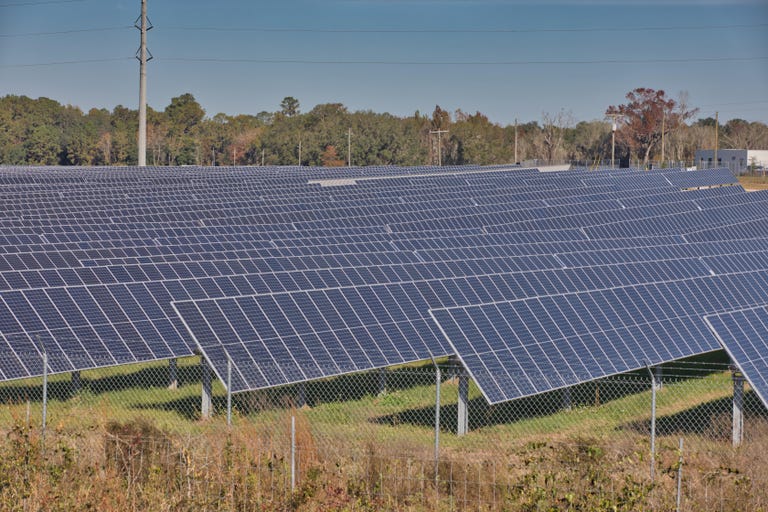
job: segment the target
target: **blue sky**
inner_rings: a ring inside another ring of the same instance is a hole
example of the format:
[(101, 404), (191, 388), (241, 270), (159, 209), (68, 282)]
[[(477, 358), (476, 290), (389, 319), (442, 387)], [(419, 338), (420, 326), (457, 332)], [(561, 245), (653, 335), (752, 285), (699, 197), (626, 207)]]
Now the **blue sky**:
[[(445, 110), (480, 111), (497, 123), (540, 121), (543, 113), (570, 112), (576, 121), (601, 119), (607, 107), (623, 102), (625, 93), (637, 87), (663, 89), (675, 99), (684, 90), (691, 105), (700, 108), (699, 117), (713, 116), (716, 110), (724, 120), (737, 117), (768, 122), (768, 0), (521, 1), (509, 0), (285, 0), (272, 2), (237, 0), (147, 0), (153, 28), (149, 33), (148, 102), (154, 108), (163, 109), (173, 97), (190, 91), (210, 115), (276, 111), (283, 96), (296, 96), (305, 112), (318, 103), (341, 102), (351, 110), (370, 110), (401, 115), (431, 113), (437, 103)], [(140, 0), (0, 0), (0, 94), (43, 96), (84, 108), (138, 107), (138, 64), (134, 57), (140, 33), (131, 27), (140, 10)]]

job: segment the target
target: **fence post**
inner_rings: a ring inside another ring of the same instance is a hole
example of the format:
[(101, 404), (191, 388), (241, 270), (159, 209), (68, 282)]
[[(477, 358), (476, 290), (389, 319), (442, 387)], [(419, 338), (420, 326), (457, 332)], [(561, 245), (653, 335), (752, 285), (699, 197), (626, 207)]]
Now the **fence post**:
[(434, 464), (435, 476), (436, 492), (437, 490), (437, 485), (439, 481), (439, 446), (440, 424), (440, 403), (441, 381), (441, 371), (435, 360), (433, 358), (433, 362), (436, 372), (436, 393), (435, 416), (435, 428), (434, 451)]
[(232, 392), (231, 388), (232, 374), (232, 360), (228, 355), (227, 360), (227, 425), (231, 427), (232, 417)]
[(743, 422), (744, 418), (743, 409), (744, 383), (744, 377), (737, 369), (732, 370), (733, 390), (733, 406), (732, 429), (732, 437), (733, 447), (739, 447), (743, 441)]
[(457, 436), (464, 436), (468, 431), (468, 401), (469, 379), (467, 373), (461, 368), (458, 378), (458, 392), (457, 415)]
[(209, 419), (212, 413), (212, 383), (211, 370), (204, 357), (201, 357), (201, 363), (200, 363), (202, 375), (201, 374), (202, 385), (201, 408), (201, 415), (202, 419)]
[(43, 348), (42, 358), (43, 360), (43, 371), (42, 394), (42, 425), (41, 440), (44, 446), (47, 422), (47, 413), (48, 391), (48, 358), (47, 351)]
[(676, 511), (680, 512), (681, 506), (681, 491), (682, 477), (683, 455), (683, 438), (679, 438), (679, 457), (677, 475), (677, 486), (676, 507)]
[(646, 366), (651, 380), (651, 415), (650, 438), (650, 477), (653, 482), (655, 476), (655, 451), (656, 429), (656, 395), (657, 389), (653, 372), (649, 366)]
[(295, 492), (296, 476), (296, 436), (295, 417), (293, 414), (291, 417), (291, 451), (290, 455), (291, 459), (290, 463), (291, 477), (291, 493)]

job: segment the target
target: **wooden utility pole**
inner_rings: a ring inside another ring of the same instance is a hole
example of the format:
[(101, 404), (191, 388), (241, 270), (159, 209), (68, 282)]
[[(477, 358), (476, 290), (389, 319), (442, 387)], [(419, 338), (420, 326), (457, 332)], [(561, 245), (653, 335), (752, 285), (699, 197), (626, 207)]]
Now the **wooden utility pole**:
[(519, 163), (518, 156), (518, 123), (517, 118), (515, 118), (514, 129), (514, 162), (515, 164)]
[(447, 130), (432, 130), (428, 133), (433, 134), (437, 134), (438, 138), (438, 166), (442, 166), (441, 149), (441, 135), (450, 132)]
[(348, 131), (348, 154), (347, 164), (350, 168), (351, 166), (351, 128), (349, 128)]
[(714, 155), (714, 159), (713, 159), (715, 167), (719, 166), (718, 165), (718, 156), (719, 134), (719, 128), (718, 111), (715, 114), (715, 140)]
[(664, 109), (662, 119), (661, 147), (661, 166), (664, 167), (665, 153), (665, 122), (666, 112)]

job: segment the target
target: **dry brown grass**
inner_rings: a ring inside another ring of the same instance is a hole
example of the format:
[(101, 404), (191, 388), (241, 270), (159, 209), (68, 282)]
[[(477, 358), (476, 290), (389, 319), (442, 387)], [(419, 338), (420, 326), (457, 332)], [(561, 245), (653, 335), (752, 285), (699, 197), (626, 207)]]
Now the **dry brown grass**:
[[(343, 448), (326, 446), (326, 439), (316, 439), (302, 410), (287, 410), (278, 431), (266, 433), (245, 420), (232, 427), (213, 425), (199, 436), (165, 432), (146, 421), (112, 424), (83, 433), (49, 430), (43, 451), (39, 432), (18, 424), (7, 432), (0, 449), (0, 510), (101, 510), (105, 511), (162, 510), (174, 511), (209, 510), (596, 510), (668, 510), (674, 507), (676, 474), (679, 455), (675, 438), (659, 439), (655, 482), (651, 484), (646, 440), (631, 436), (558, 438), (520, 444), (510, 439), (490, 451), (444, 450), (436, 466), (431, 451), (409, 441), (382, 443), (370, 439), (361, 450), (349, 450), (345, 458)], [(733, 449), (727, 444), (691, 437), (684, 448), (683, 502), (685, 510), (767, 510), (768, 494), (768, 427), (764, 423), (743, 449)], [(296, 417), (298, 484), (295, 493), (290, 491), (290, 416)]]

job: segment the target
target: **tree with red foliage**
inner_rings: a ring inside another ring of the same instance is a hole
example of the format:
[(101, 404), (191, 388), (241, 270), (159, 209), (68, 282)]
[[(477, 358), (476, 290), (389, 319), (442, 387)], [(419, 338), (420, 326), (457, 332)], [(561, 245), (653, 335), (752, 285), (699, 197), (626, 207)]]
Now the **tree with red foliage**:
[(606, 116), (620, 115), (619, 126), (617, 133), (617, 141), (626, 147), (630, 153), (643, 160), (643, 166), (647, 165), (654, 149), (662, 139), (662, 132), (667, 135), (675, 130), (696, 113), (697, 109), (688, 109), (684, 101), (678, 102), (667, 97), (664, 91), (647, 88), (638, 88), (626, 94), (627, 103), (616, 106), (611, 106), (607, 109)]
[(325, 149), (320, 156), (323, 167), (340, 167), (345, 165), (344, 161), (340, 159), (336, 147), (332, 145), (328, 145)]

